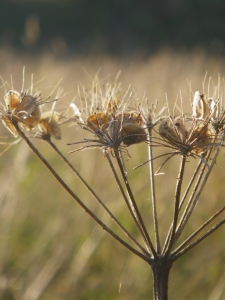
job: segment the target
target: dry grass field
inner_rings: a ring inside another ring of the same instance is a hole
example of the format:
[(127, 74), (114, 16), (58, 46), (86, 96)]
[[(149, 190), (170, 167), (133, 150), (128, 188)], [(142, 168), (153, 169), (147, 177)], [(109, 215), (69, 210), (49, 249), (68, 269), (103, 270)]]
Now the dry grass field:
[[(111, 300), (121, 300), (152, 299), (152, 276), (150, 267), (119, 244), (94, 222), (62, 188), (29, 149), (25, 143), (21, 142), (13, 146), (0, 156), (0, 299), (9, 300), (54, 300), (74, 299)], [(32, 73), (34, 77), (34, 89), (40, 90), (43, 98), (47, 98), (61, 78), (60, 86), (63, 90), (63, 96), (56, 105), (56, 109), (66, 110), (72, 101), (79, 105), (78, 85), (83, 85), (90, 90), (93, 79), (97, 72), (100, 80), (113, 82), (120, 71), (119, 79), (124, 93), (129, 86), (140, 102), (146, 96), (151, 103), (158, 99), (160, 109), (167, 99), (172, 110), (175, 101), (182, 96), (184, 111), (190, 114), (191, 91), (199, 90), (203, 92), (203, 81), (207, 73), (204, 89), (212, 95), (216, 93), (218, 74), (220, 74), (222, 95), (224, 87), (225, 62), (224, 58), (207, 56), (203, 51), (176, 53), (166, 49), (148, 58), (142, 59), (141, 55), (127, 58), (103, 57), (76, 57), (63, 60), (55, 60), (48, 52), (37, 58), (19, 55), (5, 49), (0, 49), (0, 76), (9, 84), (5, 89), (13, 88), (20, 91), (23, 83), (22, 69), (25, 65), (25, 88), (30, 88)], [(195, 300), (221, 300), (225, 298), (224, 243), (225, 228), (223, 226), (212, 235), (174, 264), (169, 281), (169, 299)], [(54, 143), (77, 169), (132, 234), (137, 237), (136, 229), (130, 219), (102, 152), (98, 148), (67, 154), (76, 147), (66, 145), (82, 139), (82, 131), (69, 122), (62, 125), (62, 139)], [(182, 239), (199, 226), (215, 211), (224, 205), (225, 157), (223, 148), (220, 156)], [(133, 171), (133, 167), (146, 160), (147, 154), (146, 145), (138, 144), (132, 146), (129, 152), (131, 157), (127, 163), (131, 182), (150, 234), (153, 235), (150, 193), (146, 166)], [(105, 223), (119, 234), (118, 230), (112, 221), (85, 190), (71, 171), (65, 166), (52, 149), (43, 141), (34, 139), (34, 143), (43, 155), (59, 173), (66, 182)], [(178, 157), (174, 157), (165, 167), (162, 181), (157, 181), (157, 200), (159, 219), (159, 230), (163, 241), (171, 221), (174, 183), (172, 179), (176, 174), (178, 166)], [(6, 143), (13, 142), (14, 138), (4, 139), (10, 135), (2, 124), (0, 128), (1, 142), (1, 153), (7, 148)], [(5, 85), (0, 89), (2, 102), (4, 101)], [(155, 167), (159, 167), (163, 160), (155, 160)], [(198, 160), (191, 160), (190, 169), (196, 164)], [(186, 181), (191, 173), (188, 168)]]

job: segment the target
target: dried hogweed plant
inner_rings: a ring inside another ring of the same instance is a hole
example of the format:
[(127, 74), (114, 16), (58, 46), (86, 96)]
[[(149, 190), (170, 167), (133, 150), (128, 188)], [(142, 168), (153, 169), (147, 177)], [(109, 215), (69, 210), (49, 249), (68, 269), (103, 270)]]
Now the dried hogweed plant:
[[(0, 113), (2, 123), (14, 137), (24, 141), (48, 169), (60, 184), (81, 207), (110, 235), (122, 245), (149, 265), (153, 273), (154, 299), (168, 300), (168, 283), (170, 271), (175, 261), (196, 246), (214, 232), (225, 222), (225, 218), (221, 218), (225, 206), (211, 214), (205, 222), (182, 242), (178, 242), (198, 202), (224, 142), (224, 110), (222, 106), (222, 94), (218, 94), (215, 99), (198, 91), (194, 93), (190, 116), (179, 109), (179, 114), (170, 115), (167, 102), (157, 114), (157, 102), (151, 103), (145, 97), (140, 102), (135, 93), (130, 87), (123, 93), (119, 83), (102, 83), (96, 76), (90, 89), (80, 86), (78, 90), (77, 98), (71, 103), (65, 112), (55, 112), (55, 103), (59, 99), (59, 95), (53, 100), (42, 100), (40, 92), (33, 94), (32, 89), (19, 92), (13, 89), (7, 90), (5, 81), (5, 94)], [(135, 237), (112, 212), (106, 205), (104, 200), (99, 197), (93, 187), (88, 184), (81, 175), (52, 141), (52, 138), (57, 140), (61, 139), (61, 133), (60, 126), (69, 122), (75, 124), (83, 133), (83, 139), (78, 142), (72, 142), (67, 144), (76, 148), (69, 151), (73, 156), (78, 151), (92, 151), (97, 148), (102, 152), (104, 161), (110, 166), (111, 174), (120, 192), (121, 201), (125, 203), (128, 212), (140, 236)], [(119, 236), (104, 223), (97, 216), (73, 190), (67, 185), (63, 179), (37, 149), (32, 142), (34, 138), (41, 139), (47, 143), (73, 172), (102, 208), (112, 219), (124, 235), (124, 237)], [(130, 148), (141, 143), (147, 148), (148, 158), (133, 169), (141, 168), (141, 171), (149, 173), (149, 185), (151, 193), (151, 201), (152, 215), (145, 220), (138, 195), (136, 195), (128, 176), (127, 163), (133, 160), (130, 154)], [(173, 159), (180, 162), (179, 170), (174, 179), (176, 183), (174, 193), (174, 197), (171, 201), (173, 212), (169, 227), (163, 230), (167, 232), (165, 240), (160, 234), (157, 210), (160, 199), (157, 198), (156, 181), (165, 184), (166, 175), (160, 176), (159, 172), (166, 163), (173, 163)], [(184, 187), (185, 169), (192, 159), (198, 163), (192, 170), (192, 175), (188, 184)], [(54, 101), (50, 111), (42, 111), (42, 107), (49, 101)], [(159, 157), (164, 160), (159, 169), (154, 172), (154, 165)], [(154, 228), (154, 238), (150, 237), (149, 228)]]

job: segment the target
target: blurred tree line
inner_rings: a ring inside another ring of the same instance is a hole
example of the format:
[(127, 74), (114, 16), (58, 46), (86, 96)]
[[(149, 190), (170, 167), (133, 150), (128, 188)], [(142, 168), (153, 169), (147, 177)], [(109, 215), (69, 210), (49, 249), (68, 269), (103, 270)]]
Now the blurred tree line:
[(159, 1), (149, 0), (66, 0), (62, 1), (52, 0), (1, 0), (0, 34), (0, 45), (15, 47), (19, 50), (28, 50), (32, 52), (38, 52), (44, 49), (50, 49), (58, 55), (87, 53), (108, 53), (118, 55), (132, 54), (140, 51), (147, 54), (151, 53), (165, 46), (175, 49), (191, 49), (197, 46), (203, 47), (208, 52), (221, 55), (225, 53), (225, 0), (163, 0)]

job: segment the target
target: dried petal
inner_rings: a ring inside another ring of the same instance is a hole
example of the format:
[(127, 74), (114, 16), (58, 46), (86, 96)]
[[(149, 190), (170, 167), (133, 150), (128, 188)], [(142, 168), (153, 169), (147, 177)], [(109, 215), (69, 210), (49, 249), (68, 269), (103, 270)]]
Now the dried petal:
[(14, 90), (11, 90), (5, 94), (4, 98), (6, 105), (6, 107), (10, 109), (12, 111), (14, 111), (17, 107), (21, 99), (21, 94), (18, 92)]
[(10, 119), (7, 115), (3, 115), (1, 118), (1, 120), (3, 124), (7, 129), (8, 130), (12, 133), (14, 137), (18, 137), (18, 133), (15, 127), (12, 123), (11, 118)]

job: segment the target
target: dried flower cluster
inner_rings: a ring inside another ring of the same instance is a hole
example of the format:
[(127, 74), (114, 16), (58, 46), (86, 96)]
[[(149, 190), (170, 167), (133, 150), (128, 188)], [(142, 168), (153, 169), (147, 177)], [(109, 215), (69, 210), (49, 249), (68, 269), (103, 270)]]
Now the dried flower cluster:
[[(223, 135), (224, 117), (224, 111), (221, 105), (221, 99), (215, 100), (212, 98), (208, 98), (203, 94), (198, 91), (195, 92), (192, 107), (192, 117), (187, 118), (184, 114), (172, 117), (160, 117), (162, 113), (166, 110), (166, 104), (158, 115), (156, 115), (157, 104), (150, 105), (151, 107), (138, 104), (136, 110), (132, 108), (129, 101), (121, 100), (114, 88), (108, 88), (104, 97), (102, 93), (99, 99), (94, 92), (94, 98), (102, 101), (95, 101), (96, 105), (96, 111), (86, 112), (87, 116), (85, 121), (80, 122), (80, 126), (94, 134), (96, 138), (92, 139), (85, 139), (80, 143), (85, 142), (87, 145), (76, 150), (84, 149), (90, 147), (100, 147), (104, 150), (118, 149), (124, 152), (124, 147), (143, 142), (151, 143), (151, 146), (170, 148), (174, 151), (167, 154), (170, 155), (180, 154), (186, 156), (198, 157), (204, 161), (204, 157), (210, 149), (212, 150), (221, 145), (220, 142)], [(151, 129), (158, 124), (158, 130)], [(151, 134), (151, 142), (149, 141), (148, 134)], [(93, 110), (94, 105), (90, 106)]]
[[(81, 143), (86, 143), (87, 145), (76, 150), (84, 149), (90, 147), (100, 147), (104, 151), (120, 149), (123, 153), (125, 147), (135, 144), (148, 141), (145, 129), (146, 125), (141, 112), (129, 105), (132, 100), (132, 93), (130, 93), (128, 99), (125, 100), (125, 96), (120, 96), (119, 86), (115, 84), (114, 86), (106, 85), (105, 90), (99, 88), (97, 82), (91, 95), (87, 95), (85, 90), (84, 96), (80, 96), (80, 100), (85, 99), (86, 107), (84, 110), (85, 117), (81, 119), (78, 115), (80, 112), (74, 104), (73, 105), (74, 111), (80, 119), (79, 124), (83, 129), (92, 133), (96, 137), (93, 139), (84, 139)], [(87, 105), (89, 98), (91, 104)]]
[[(70, 120), (75, 121), (85, 130), (90, 132), (96, 136), (92, 139), (89, 138), (77, 143), (85, 143), (86, 145), (74, 151), (91, 147), (99, 147), (104, 151), (118, 150), (128, 152), (123, 148), (139, 143), (144, 142), (151, 143), (152, 146), (162, 146), (173, 150), (172, 154), (180, 154), (186, 156), (199, 156), (202, 160), (208, 150), (215, 149), (220, 143), (225, 116), (220, 99), (216, 100), (209, 98), (197, 91), (195, 92), (192, 107), (192, 118), (187, 118), (184, 114), (172, 117), (171, 116), (159, 118), (161, 114), (166, 108), (166, 105), (157, 116), (156, 111), (157, 104), (150, 105), (145, 106), (137, 102), (135, 95), (127, 90), (125, 95), (121, 96), (121, 87), (117, 84), (112, 85), (106, 84), (104, 88), (100, 87), (99, 81), (95, 81), (92, 90), (87, 92), (83, 87), (82, 92), (79, 91), (82, 109), (78, 109), (76, 104), (72, 103), (73, 115)], [(14, 90), (7, 91), (4, 97), (5, 105), (1, 104), (1, 121), (10, 132), (16, 137), (18, 137), (17, 126), (23, 130), (34, 131), (37, 137), (48, 140), (52, 137), (56, 139), (61, 139), (61, 132), (59, 124), (60, 115), (52, 111), (41, 113), (40, 106), (48, 101), (42, 101), (40, 93), (33, 96), (27, 92), (18, 92)], [(158, 130), (150, 130), (158, 123)], [(136, 101), (136, 109), (131, 105)], [(149, 141), (148, 134), (151, 134), (151, 142)], [(153, 134), (157, 132), (159, 136)], [(82, 113), (86, 115), (81, 117)]]
[(158, 132), (162, 139), (155, 141), (153, 145), (160, 145), (174, 150), (174, 153), (186, 156), (195, 156), (204, 157), (210, 149), (212, 150), (219, 146), (223, 134), (224, 118), (224, 111), (221, 105), (220, 98), (216, 101), (212, 98), (207, 99), (206, 96), (198, 91), (195, 91), (192, 107), (192, 118), (187, 118), (183, 115), (175, 117), (169, 117), (161, 120), (159, 125)]
[(44, 104), (49, 101), (42, 101), (40, 94), (32, 95), (27, 92), (19, 92), (15, 90), (11, 90), (6, 93), (4, 97), (5, 105), (1, 104), (1, 109), (0, 114), (1, 120), (5, 127), (12, 133), (14, 137), (18, 137), (17, 125), (20, 129), (29, 131), (36, 130), (37, 136), (46, 139), (50, 139), (50, 137), (54, 137), (56, 139), (61, 139), (61, 131), (58, 123), (59, 117), (55, 112), (49, 112), (41, 113), (40, 105)]

